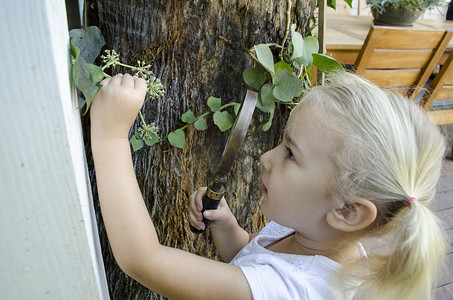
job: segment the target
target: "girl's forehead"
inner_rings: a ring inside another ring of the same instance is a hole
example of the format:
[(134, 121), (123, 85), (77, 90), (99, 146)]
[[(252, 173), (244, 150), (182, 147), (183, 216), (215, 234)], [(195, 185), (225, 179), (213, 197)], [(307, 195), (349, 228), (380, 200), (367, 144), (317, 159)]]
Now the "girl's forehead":
[(310, 105), (304, 105), (304, 106), (296, 108), (289, 117), (285, 130), (285, 135), (286, 135), (296, 141), (299, 140), (307, 142), (307, 141), (315, 143), (322, 143), (327, 146), (337, 142), (337, 138), (328, 129), (316, 110), (310, 107)]
[(290, 130), (300, 126), (306, 127), (312, 125), (320, 122), (318, 122), (318, 118), (311, 107), (308, 105), (304, 105), (302, 106), (300, 105), (295, 108), (294, 109), (290, 115), (285, 130)]

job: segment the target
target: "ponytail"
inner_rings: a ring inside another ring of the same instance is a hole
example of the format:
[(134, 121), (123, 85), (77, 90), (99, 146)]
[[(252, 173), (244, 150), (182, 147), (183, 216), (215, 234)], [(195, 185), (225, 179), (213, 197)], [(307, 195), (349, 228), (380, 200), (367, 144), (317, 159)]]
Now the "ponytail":
[(378, 291), (379, 299), (432, 299), (432, 293), (434, 285), (437, 280), (438, 269), (441, 264), (446, 253), (446, 247), (444, 234), (436, 216), (422, 203), (413, 200), (409, 207), (401, 209), (392, 222), (394, 227), (395, 239), (394, 249), (390, 253), (387, 258), (384, 267), (377, 271), (377, 277), (381, 287)]
[(408, 208), (401, 209), (393, 218), (391, 222), (385, 225), (391, 236), (392, 247), (387, 254), (369, 254), (367, 258), (361, 258), (359, 262), (352, 262), (344, 267), (339, 274), (340, 282), (341, 298), (350, 299), (424, 299), (433, 299), (433, 289), (437, 280), (439, 266), (441, 266), (445, 256), (446, 250), (445, 237), (437, 218), (431, 211), (418, 201), (413, 201)]
[(351, 74), (341, 73), (330, 79), (329, 85), (314, 88), (303, 100), (302, 105), (309, 105), (322, 122), (340, 141), (333, 154), (337, 172), (333, 183), (334, 195), (340, 203), (346, 203), (357, 197), (368, 199), (376, 205), (378, 212), (376, 220), (361, 233), (360, 239), (373, 238), (390, 238), (390, 249), (383, 253), (371, 253), (350, 263), (345, 264), (338, 274), (338, 290), (341, 299), (432, 299), (432, 293), (442, 261), (445, 256), (446, 240), (438, 219), (428, 207), (434, 198), (437, 185), (446, 148), (445, 141), (438, 127), (429, 120), (426, 113), (412, 101), (400, 95), (383, 90), (361, 78)]

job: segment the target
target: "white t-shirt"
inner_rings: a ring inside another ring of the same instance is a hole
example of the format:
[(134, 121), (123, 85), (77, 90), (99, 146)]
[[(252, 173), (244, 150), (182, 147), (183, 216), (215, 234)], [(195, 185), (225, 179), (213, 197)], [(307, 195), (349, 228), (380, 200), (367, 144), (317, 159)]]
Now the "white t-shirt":
[(313, 256), (279, 253), (268, 250), (265, 247), (295, 232), (295, 230), (288, 228), (271, 221), (265, 226), (257, 236), (234, 257), (230, 264), (240, 267), (246, 278), (252, 292), (253, 298), (257, 300), (266, 299), (274, 300), (281, 299), (287, 299), (291, 300), (302, 299), (335, 299), (329, 284), (336, 272), (342, 265), (326, 257), (318, 255)]

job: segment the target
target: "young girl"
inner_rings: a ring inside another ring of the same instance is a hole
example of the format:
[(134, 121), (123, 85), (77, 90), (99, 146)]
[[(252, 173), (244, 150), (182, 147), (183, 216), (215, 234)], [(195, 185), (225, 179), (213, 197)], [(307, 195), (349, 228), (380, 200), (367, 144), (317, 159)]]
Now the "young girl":
[[(218, 253), (226, 263), (210, 260), (179, 250), (160, 245), (135, 177), (127, 134), (144, 100), (146, 85), (144, 81), (126, 74), (104, 80), (91, 106), (92, 144), (101, 209), (111, 246), (119, 266), (129, 275), (152, 290), (173, 299), (431, 299), (436, 275), (444, 253), (445, 239), (435, 216), (427, 207), (433, 199), (445, 149), (445, 143), (437, 127), (428, 121), (425, 113), (414, 104), (401, 96), (382, 90), (355, 75), (340, 73), (325, 86), (313, 88), (291, 114), (281, 144), (261, 156), (263, 192), (262, 212), (270, 221), (260, 233), (251, 236), (238, 226), (224, 198), (217, 210), (205, 211), (204, 216), (212, 221), (210, 227)], [(388, 252), (380, 255), (361, 251), (360, 241), (392, 233), (392, 247)], [(189, 221), (195, 227), (203, 229), (201, 200), (206, 188), (201, 188), (189, 197)]]

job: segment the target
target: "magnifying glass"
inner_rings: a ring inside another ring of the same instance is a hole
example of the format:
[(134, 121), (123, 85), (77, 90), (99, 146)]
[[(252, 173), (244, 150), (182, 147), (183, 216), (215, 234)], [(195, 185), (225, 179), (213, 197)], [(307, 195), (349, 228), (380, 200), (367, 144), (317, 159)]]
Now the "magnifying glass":
[[(213, 210), (217, 208), (224, 194), (225, 190), (224, 185), (227, 180), (227, 176), (236, 157), (248, 129), (256, 104), (258, 93), (249, 90), (248, 89), (240, 109), (237, 117), (233, 125), (225, 146), (220, 164), (216, 173), (214, 174), (212, 182), (208, 187), (202, 201), (203, 206), (202, 213), (206, 210)], [(198, 234), (203, 232), (209, 226), (210, 220), (203, 217), (203, 222), (205, 225), (205, 229), (203, 230), (198, 229), (190, 225), (191, 231)]]

